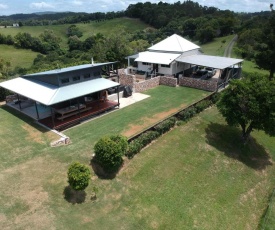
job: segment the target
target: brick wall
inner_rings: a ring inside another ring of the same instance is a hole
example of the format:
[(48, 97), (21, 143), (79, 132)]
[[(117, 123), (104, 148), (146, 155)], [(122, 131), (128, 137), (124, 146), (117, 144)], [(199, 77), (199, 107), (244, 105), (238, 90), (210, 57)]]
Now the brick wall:
[(160, 79), (160, 85), (164, 85), (174, 87), (178, 86), (177, 85), (177, 78), (174, 78), (172, 75), (171, 77), (165, 76), (161, 76)]
[(195, 78), (180, 77), (179, 80), (179, 85), (181, 86), (185, 86), (194, 88), (201, 89), (209, 91), (216, 91), (217, 87), (217, 82), (215, 81), (207, 80), (193, 79)]
[(134, 85), (133, 91), (136, 92), (142, 92), (155, 87), (159, 85), (160, 83), (160, 77), (157, 77), (144, 81), (136, 83)]

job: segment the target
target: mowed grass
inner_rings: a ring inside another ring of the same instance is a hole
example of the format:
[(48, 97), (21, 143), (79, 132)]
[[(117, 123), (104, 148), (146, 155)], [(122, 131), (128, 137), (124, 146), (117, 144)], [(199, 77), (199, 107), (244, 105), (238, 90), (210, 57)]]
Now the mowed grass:
[[(78, 143), (78, 145), (70, 145), (73, 152), (78, 150), (78, 146), (80, 145), (83, 151), (78, 157), (81, 155), (84, 162), (87, 157), (87, 151), (91, 156), (92, 148), (91, 148), (99, 138), (105, 135), (120, 133), (128, 137), (138, 133), (147, 127), (151, 126), (159, 121), (164, 119), (182, 108), (184, 108), (202, 98), (210, 94), (210, 92), (184, 87), (176, 87), (176, 88), (164, 86), (159, 86), (145, 92), (150, 96), (150, 97), (132, 105), (98, 118), (90, 122), (84, 123), (77, 127), (75, 127), (64, 132), (64, 133), (70, 137), (73, 143)], [(72, 157), (74, 157), (73, 153)]]
[[(91, 183), (99, 188), (98, 197), (95, 202), (90, 199), (93, 194), (91, 185), (86, 190), (86, 194), (68, 198), (69, 202), (64, 198), (63, 193), (67, 186), (66, 177), (67, 168), (72, 158), (76, 159), (86, 151), (83, 145), (90, 146), (90, 151), (86, 152), (87, 158), (84, 163), (89, 164), (90, 155), (92, 148), (88, 137), (84, 143), (76, 141), (76, 134), (71, 133), (73, 142), (70, 146), (55, 148), (49, 148), (43, 143), (39, 144), (37, 139), (29, 137), (33, 133), (38, 134), (36, 129), (1, 108), (0, 113), (5, 114), (7, 122), (3, 125), (14, 130), (12, 140), (16, 143), (18, 158), (29, 151), (38, 151), (33, 156), (17, 164), (10, 163), (8, 167), (1, 167), (0, 208), (0, 220), (2, 229), (27, 229), (31, 228), (40, 229), (256, 229), (264, 209), (274, 181), (273, 177), (275, 168), (273, 162), (275, 153), (274, 138), (269, 137), (261, 132), (254, 132), (252, 141), (246, 146), (241, 145), (239, 137), (241, 130), (227, 126), (214, 106), (200, 114), (184, 125), (177, 127), (153, 143), (130, 161), (126, 160), (122, 169), (114, 180), (102, 180), (93, 175)], [(0, 153), (10, 153), (13, 145), (10, 141)], [(38, 149), (23, 150), (28, 146), (38, 145)], [(77, 198), (80, 203), (85, 197), (85, 202), (73, 205)], [(0, 163), (15, 160), (8, 157)], [(41, 132), (39, 136), (44, 140), (46, 133)], [(110, 125), (110, 132), (114, 128)], [(12, 129), (16, 125), (17, 129)], [(4, 141), (1, 146), (5, 145)]]
[(31, 67), (32, 64), (38, 53), (30, 50), (22, 49), (17, 49), (12, 46), (6, 45), (0, 45), (0, 60), (1, 58), (11, 63), (11, 68), (19, 67), (23, 68), (27, 68)]

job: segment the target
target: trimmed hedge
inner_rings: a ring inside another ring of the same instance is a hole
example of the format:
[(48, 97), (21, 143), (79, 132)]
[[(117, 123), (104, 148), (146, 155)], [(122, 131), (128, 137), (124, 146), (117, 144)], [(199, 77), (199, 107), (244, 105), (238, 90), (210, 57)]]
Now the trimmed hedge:
[(129, 143), (128, 149), (126, 155), (129, 158), (133, 158), (134, 155), (140, 152), (142, 148), (143, 148), (156, 139), (161, 135), (168, 131), (173, 127), (175, 126), (177, 120), (175, 117), (171, 117), (164, 121), (154, 127), (155, 131), (147, 131)]
[(210, 106), (212, 103), (212, 101), (210, 100), (204, 100), (199, 102), (195, 105), (195, 106), (197, 113), (199, 113)]
[(161, 135), (156, 131), (148, 131), (142, 134), (138, 137), (129, 143), (128, 149), (126, 155), (129, 158), (131, 158), (136, 154), (140, 152), (140, 150), (149, 144), (154, 140), (158, 138)]
[(194, 106), (192, 106), (182, 111), (178, 114), (178, 118), (183, 121), (186, 121), (193, 117), (197, 112)]
[(165, 133), (171, 129), (171, 128), (175, 126), (177, 120), (176, 117), (173, 117), (169, 118), (166, 120), (155, 126), (154, 128), (160, 135)]

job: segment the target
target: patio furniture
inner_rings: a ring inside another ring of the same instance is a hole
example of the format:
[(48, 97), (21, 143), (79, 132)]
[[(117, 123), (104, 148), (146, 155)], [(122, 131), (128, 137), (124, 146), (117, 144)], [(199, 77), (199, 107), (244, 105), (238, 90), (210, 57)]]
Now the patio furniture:
[(63, 119), (77, 114), (80, 112), (86, 111), (88, 109), (92, 109), (90, 108), (86, 108), (86, 105), (82, 104), (79, 104), (79, 107), (76, 103), (76, 105), (72, 105), (61, 109), (55, 109), (55, 112), (61, 115), (61, 116), (56, 119), (64, 121), (63, 120)]

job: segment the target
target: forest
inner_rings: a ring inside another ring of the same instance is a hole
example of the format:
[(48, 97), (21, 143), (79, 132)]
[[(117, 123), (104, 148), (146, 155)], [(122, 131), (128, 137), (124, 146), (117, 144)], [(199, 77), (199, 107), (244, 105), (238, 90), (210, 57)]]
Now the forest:
[[(0, 45), (3, 44), (12, 46), (18, 49), (28, 49), (39, 53), (30, 68), (26, 68), (21, 66), (12, 69), (8, 60), (0, 56), (0, 76), (5, 79), (17, 75), (71, 65), (90, 62), (91, 56), (98, 62), (115, 61), (119, 61), (121, 66), (125, 65), (125, 57), (132, 54), (145, 50), (151, 45), (175, 33), (184, 37), (198, 44), (204, 44), (212, 41), (216, 38), (225, 36), (231, 34), (238, 34), (239, 38), (237, 44), (236, 52), (239, 57), (256, 62), (259, 67), (270, 71), (270, 77), (274, 76), (274, 67), (275, 59), (274, 55), (275, 49), (273, 41), (275, 40), (274, 30), (275, 26), (275, 18), (273, 9), (256, 13), (237, 13), (227, 10), (223, 10), (213, 7), (202, 6), (195, 2), (191, 1), (178, 2), (171, 4), (161, 2), (154, 4), (149, 2), (133, 4), (129, 5), (125, 11), (103, 13), (99, 12), (95, 13), (74, 13), (70, 12), (62, 13), (20, 14), (5, 16), (0, 16)], [(129, 32), (124, 26), (115, 25), (117, 32), (108, 34), (96, 33), (84, 38), (80, 25), (109, 20), (125, 17), (138, 19), (149, 25), (144, 29)], [(45, 26), (45, 30), (37, 36), (29, 32), (19, 32), (14, 35), (1, 32), (8, 29), (13, 23), (17, 23), (21, 27), (34, 26), (32, 27)], [(54, 25), (64, 25), (66, 28), (66, 46), (61, 46), (62, 40), (50, 27)]]

